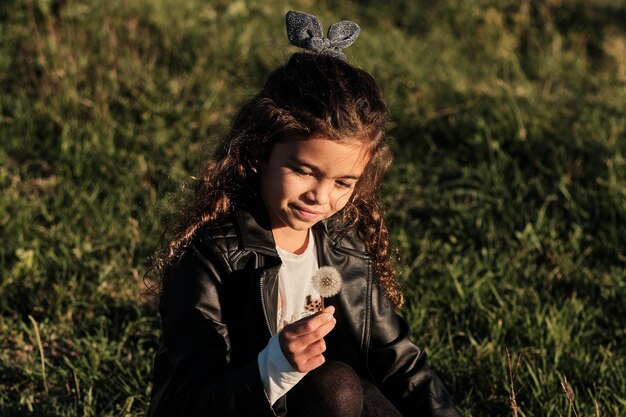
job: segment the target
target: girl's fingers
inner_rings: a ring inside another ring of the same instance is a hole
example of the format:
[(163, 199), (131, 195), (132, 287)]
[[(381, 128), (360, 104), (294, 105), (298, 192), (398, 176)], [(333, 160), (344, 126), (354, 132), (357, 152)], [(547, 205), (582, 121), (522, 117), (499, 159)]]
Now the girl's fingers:
[(302, 352), (302, 356), (304, 356), (308, 358), (314, 357), (323, 353), (326, 349), (326, 344), (324, 340), (325, 339), (320, 339), (315, 342), (308, 345)]
[(296, 331), (291, 331), (285, 327), (281, 332), (281, 337), (285, 343), (292, 345), (290, 350), (299, 351), (305, 348), (310, 344), (326, 336), (335, 327), (336, 321), (333, 317), (330, 321), (326, 322), (316, 329), (310, 332), (304, 333), (300, 333)]
[(294, 337), (292, 341), (303, 347), (303, 348), (319, 340), (323, 340), (326, 335), (332, 331), (336, 324), (336, 319), (332, 318), (330, 321), (325, 323), (313, 331), (305, 334)]
[(285, 326), (281, 331), (279, 337), (280, 346), (286, 358), (297, 371), (304, 372), (314, 369), (322, 364), (325, 360), (322, 354), (326, 348), (324, 337), (336, 326), (336, 320), (332, 315), (335, 307), (329, 306), (322, 312), (305, 318)]
[(325, 357), (321, 354), (314, 357), (310, 358), (303, 364), (302, 368), (303, 369), (298, 371), (300, 372), (308, 372), (320, 366), (325, 362)]
[(284, 328), (288, 333), (294, 337), (299, 337), (309, 333), (315, 332), (320, 327), (332, 321), (334, 312), (335, 310), (333, 306), (329, 306), (322, 311), (313, 315), (306, 317), (288, 325)]
[(280, 341), (283, 351), (287, 351), (293, 354), (300, 353), (311, 344), (323, 339), (335, 326), (336, 321), (333, 317), (331, 321), (324, 324), (314, 331), (312, 332), (301, 335), (289, 332), (286, 326), (281, 332), (280, 337)]
[(297, 371), (302, 372), (307, 372), (322, 364), (325, 360), (323, 353), (326, 349), (325, 341), (321, 339), (310, 345), (302, 351), (292, 357), (292, 364)]

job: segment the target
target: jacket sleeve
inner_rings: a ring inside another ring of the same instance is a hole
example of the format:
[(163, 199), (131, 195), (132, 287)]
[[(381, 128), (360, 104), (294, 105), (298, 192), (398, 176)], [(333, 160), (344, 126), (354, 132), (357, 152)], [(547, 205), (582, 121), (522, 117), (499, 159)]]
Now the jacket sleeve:
[(220, 251), (214, 246), (203, 244), (201, 248), (193, 245), (172, 269), (165, 284), (160, 306), (163, 330), (163, 343), (155, 358), (154, 371), (154, 383), (148, 416), (207, 416), (211, 415), (230, 416), (274, 414), (265, 395), (258, 367), (257, 361), (253, 360), (236, 367), (230, 365), (230, 344), (227, 325), (223, 322), (222, 311), (219, 303), (222, 278), (230, 274), (229, 265)]
[(372, 308), (370, 346), (368, 354), (368, 362), (369, 368), (381, 390), (405, 416), (434, 417), (460, 417), (461, 413), (454, 405), (440, 379), (427, 364), (426, 354), (410, 341), (408, 325), (401, 317), (397, 315), (378, 286), (374, 285), (372, 300)]

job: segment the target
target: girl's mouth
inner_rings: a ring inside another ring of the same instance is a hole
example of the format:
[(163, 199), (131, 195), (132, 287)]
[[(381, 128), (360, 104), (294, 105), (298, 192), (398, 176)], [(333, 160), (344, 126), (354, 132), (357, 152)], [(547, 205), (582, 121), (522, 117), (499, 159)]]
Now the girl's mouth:
[(293, 205), (292, 204), (292, 209), (302, 218), (309, 221), (317, 218), (321, 216), (322, 214), (323, 213), (307, 209), (299, 206)]

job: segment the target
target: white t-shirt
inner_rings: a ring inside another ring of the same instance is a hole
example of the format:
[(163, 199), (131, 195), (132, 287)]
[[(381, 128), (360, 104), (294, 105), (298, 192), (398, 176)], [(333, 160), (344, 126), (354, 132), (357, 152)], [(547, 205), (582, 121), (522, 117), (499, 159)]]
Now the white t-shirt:
[(309, 231), (308, 246), (302, 254), (295, 254), (277, 247), (277, 251), (282, 261), (282, 265), (279, 274), (279, 289), (277, 323), (277, 329), (281, 330), (284, 326), (321, 310), (321, 299), (318, 292), (313, 286), (311, 278), (318, 268), (314, 238)]
[[(277, 314), (277, 328), (279, 332), (284, 326), (321, 310), (321, 298), (313, 286), (311, 278), (318, 268), (313, 232), (309, 229), (308, 245), (304, 252), (298, 255), (284, 250), (278, 247), (276, 249), (282, 261), (282, 265), (279, 271), (279, 290)], [(258, 364), (266, 395), (271, 406), (307, 374), (295, 370), (287, 360), (282, 352), (277, 334), (271, 338), (266, 347), (259, 353)]]

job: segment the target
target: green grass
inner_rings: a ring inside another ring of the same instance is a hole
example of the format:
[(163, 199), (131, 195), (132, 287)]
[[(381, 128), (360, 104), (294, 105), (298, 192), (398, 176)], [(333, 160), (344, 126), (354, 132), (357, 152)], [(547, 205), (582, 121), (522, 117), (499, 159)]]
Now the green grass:
[[(144, 274), (167, 221), (206, 147), (225, 130), (237, 105), (258, 89), (268, 71), (285, 60), (290, 51), (283, 28), (284, 13), (292, 7), (319, 15), (326, 28), (334, 21), (348, 18), (362, 25), (360, 40), (346, 52), (353, 63), (371, 72), (382, 86), (392, 111), (396, 161), (382, 191), (408, 304), (405, 312), (416, 341), (423, 347), (466, 416), (512, 416), (506, 349), (523, 359), (513, 381), (520, 416), (596, 415), (619, 416), (626, 411), (626, 56), (626, 2), (400, 1), (385, 6), (373, 1), (278, 2), (171, 0), (110, 1), (6, 0), (0, 7), (0, 415), (74, 416), (143, 416), (150, 388), (151, 361), (160, 339), (157, 309), (142, 298)], [(560, 384), (565, 376), (572, 389), (575, 412)]]

